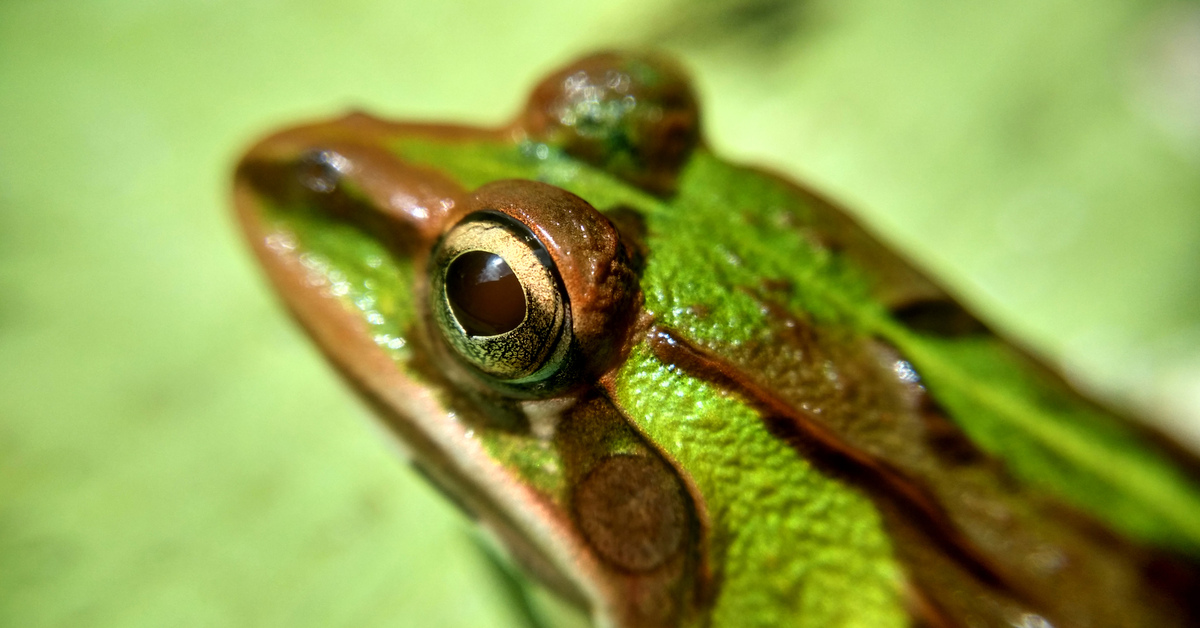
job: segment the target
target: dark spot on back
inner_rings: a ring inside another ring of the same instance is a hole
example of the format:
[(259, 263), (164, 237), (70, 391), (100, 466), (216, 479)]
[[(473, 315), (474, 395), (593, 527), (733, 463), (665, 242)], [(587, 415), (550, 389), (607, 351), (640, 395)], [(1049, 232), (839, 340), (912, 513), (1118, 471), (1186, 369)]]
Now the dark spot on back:
[(958, 337), (990, 333), (987, 326), (956, 302), (945, 300), (922, 300), (902, 305), (892, 310), (892, 314), (896, 319), (907, 327), (920, 333), (944, 337)]
[(946, 413), (925, 393), (921, 401), (920, 411), (926, 430), (925, 437), (931, 449), (943, 460), (953, 466), (976, 464), (985, 461), (987, 457), (966, 435), (960, 427), (947, 418)]
[(762, 280), (761, 284), (764, 291), (768, 293), (776, 293), (789, 294), (793, 291), (794, 287), (791, 281), (779, 278), (768, 278)]
[(1153, 590), (1161, 591), (1178, 601), (1189, 625), (1200, 625), (1200, 596), (1195, 595), (1200, 585), (1200, 567), (1193, 563), (1189, 563), (1179, 558), (1159, 555), (1146, 562), (1145, 575)]

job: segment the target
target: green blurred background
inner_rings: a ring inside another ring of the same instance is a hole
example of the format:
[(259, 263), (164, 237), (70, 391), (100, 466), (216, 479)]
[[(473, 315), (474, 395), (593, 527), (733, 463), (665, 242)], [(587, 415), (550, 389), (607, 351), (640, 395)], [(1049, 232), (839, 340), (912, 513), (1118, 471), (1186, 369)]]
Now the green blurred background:
[(1200, 437), (1200, 4), (1149, 0), (845, 1), (420, 3), (347, 0), (336, 2), (99, 0), (79, 3), (0, 0), (0, 626), (508, 626), (519, 620), (474, 544), (468, 524), (402, 464), (366, 414), (281, 312), (234, 230), (227, 201), (231, 163), (246, 144), (276, 126), (359, 107), (387, 117), (498, 124), (514, 113), (538, 75), (579, 53), (603, 46), (663, 46), (681, 55), (697, 79), (710, 143), (725, 154), (783, 169), (832, 194), (983, 309), (989, 319), (1032, 342), (1110, 398), (1142, 408), (1196, 444)]

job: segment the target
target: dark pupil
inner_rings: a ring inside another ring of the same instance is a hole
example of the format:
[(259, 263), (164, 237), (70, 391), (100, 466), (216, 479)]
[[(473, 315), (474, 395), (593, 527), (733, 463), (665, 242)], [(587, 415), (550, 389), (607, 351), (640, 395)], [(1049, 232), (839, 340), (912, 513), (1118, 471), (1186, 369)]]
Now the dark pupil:
[(492, 253), (481, 251), (470, 251), (454, 259), (448, 270), (446, 280), (446, 293), (454, 315), (470, 336), (492, 336), (504, 333), (516, 328), (523, 322), (526, 312), (526, 303), (524, 291), (519, 281), (503, 258)]

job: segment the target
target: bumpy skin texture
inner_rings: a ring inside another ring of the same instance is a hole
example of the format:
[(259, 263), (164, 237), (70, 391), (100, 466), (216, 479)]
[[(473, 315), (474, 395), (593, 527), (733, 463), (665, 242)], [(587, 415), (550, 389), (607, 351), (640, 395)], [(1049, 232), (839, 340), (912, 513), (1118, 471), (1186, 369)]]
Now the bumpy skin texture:
[[(241, 163), (236, 194), (243, 226), (287, 303), (334, 362), (413, 449), (418, 464), (511, 546), (518, 560), (557, 589), (591, 607), (600, 621), (623, 626), (1039, 626), (1185, 626), (1197, 623), (1195, 558), (1200, 552), (1200, 493), (1188, 459), (1085, 399), (1027, 354), (994, 335), (939, 288), (822, 198), (770, 175), (725, 163), (699, 145), (699, 116), (689, 86), (672, 64), (652, 58), (608, 53), (579, 61), (546, 79), (512, 127), (494, 130), (391, 124), (360, 115), (283, 132), (257, 145)], [(428, 312), (429, 252), (459, 218), (476, 209), (499, 210), (525, 223), (551, 249), (574, 315), (575, 358), (553, 386), (519, 389), (481, 376), (455, 359)]]

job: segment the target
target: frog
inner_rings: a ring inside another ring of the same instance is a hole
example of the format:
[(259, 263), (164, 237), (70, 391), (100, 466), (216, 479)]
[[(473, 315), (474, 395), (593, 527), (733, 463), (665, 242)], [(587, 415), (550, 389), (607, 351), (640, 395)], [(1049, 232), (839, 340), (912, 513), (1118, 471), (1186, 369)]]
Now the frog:
[(679, 62), (655, 53), (607, 51), (577, 59), (544, 77), (513, 121), (499, 128), (385, 120), (360, 112), (283, 129), (254, 144), (235, 167), (233, 203), (240, 228), (277, 295), (343, 378), (372, 408), (413, 465), (489, 534), (526, 576), (587, 613), (594, 625), (614, 627), (1091, 627), (1200, 625), (1200, 484), (1196, 456), (1169, 438), (1087, 397), (1032, 351), (1005, 337), (827, 196), (772, 172), (723, 160), (705, 143), (696, 91)]

